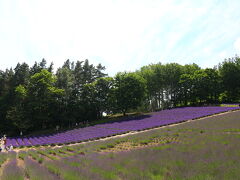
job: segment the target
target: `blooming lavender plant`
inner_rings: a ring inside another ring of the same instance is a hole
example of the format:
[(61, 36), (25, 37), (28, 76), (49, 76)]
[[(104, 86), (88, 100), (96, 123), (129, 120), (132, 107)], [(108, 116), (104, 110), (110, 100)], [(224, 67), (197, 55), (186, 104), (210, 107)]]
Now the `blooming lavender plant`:
[(28, 157), (26, 158), (25, 159), (25, 165), (26, 173), (30, 179), (37, 180), (50, 180), (61, 179), (53, 174), (49, 173), (49, 171), (45, 168), (43, 166), (39, 166), (39, 164)]
[(3, 173), (1, 177), (2, 180), (24, 180), (24, 175), (23, 170), (18, 167), (17, 164), (16, 159), (12, 159), (5, 167)]
[(99, 124), (94, 126), (70, 130), (62, 133), (59, 133), (47, 136), (43, 136), (24, 138), (13, 138), (8, 140), (7, 145), (9, 146), (11, 143), (14, 147), (23, 146), (30, 146), (52, 144), (70, 143), (84, 141), (94, 139), (125, 133), (131, 131), (137, 131), (157, 127), (177, 123), (183, 122), (192, 119), (194, 119), (211, 115), (227, 111), (239, 109), (239, 107), (185, 107), (183, 108), (177, 108), (168, 110), (164, 110), (157, 112), (153, 113), (150, 115), (144, 115), (136, 117), (130, 118), (125, 118), (116, 122)]

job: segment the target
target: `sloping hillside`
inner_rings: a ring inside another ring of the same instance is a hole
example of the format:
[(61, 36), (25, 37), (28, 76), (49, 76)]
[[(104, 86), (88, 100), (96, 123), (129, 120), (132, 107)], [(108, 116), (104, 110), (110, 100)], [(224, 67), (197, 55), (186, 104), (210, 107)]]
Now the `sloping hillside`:
[(173, 126), (169, 126), (118, 138), (114, 138), (103, 141), (91, 142), (80, 145), (66, 146), (59, 148), (36, 148), (35, 150), (23, 151), (16, 153), (1, 154), (1, 179), (9, 179), (9, 177), (15, 179), (32, 178), (37, 177), (41, 179), (133, 179), (218, 179), (228, 179), (237, 180), (240, 176), (239, 170), (240, 166), (240, 146), (239, 142), (240, 134), (240, 111), (236, 111), (184, 123)]

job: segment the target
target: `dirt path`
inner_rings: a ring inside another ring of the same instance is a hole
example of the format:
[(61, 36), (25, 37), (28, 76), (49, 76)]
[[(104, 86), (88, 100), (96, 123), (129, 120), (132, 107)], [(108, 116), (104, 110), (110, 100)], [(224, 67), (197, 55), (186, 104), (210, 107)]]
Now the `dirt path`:
[[(60, 145), (62, 146), (57, 145), (52, 147), (53, 148), (58, 148), (67, 146), (71, 146), (84, 144), (93, 142), (104, 141), (111, 139), (113, 139), (128, 136), (136, 134), (139, 134), (159, 129), (172, 127), (180, 125), (191, 122), (196, 121), (198, 121), (213, 117), (218, 116), (224, 115), (225, 114), (234, 113), (238, 111), (240, 111), (240, 109), (232, 111), (229, 111), (225, 112), (216, 114), (209, 116), (196, 119), (194, 119), (186, 120), (186, 121), (173, 124), (161, 126), (162, 127), (157, 127), (145, 130), (138, 131), (134, 131), (122, 134), (109, 137), (99, 138), (101, 139), (92, 140), (84, 142), (76, 143), (65, 145)], [(33, 149), (31, 150), (37, 149), (34, 147), (30, 147), (32, 148), (23, 148), (19, 149), (19, 148), (14, 149), (14, 151), (18, 152), (23, 150), (27, 151)], [(41, 146), (37, 148), (44, 148), (50, 147), (52, 146)]]

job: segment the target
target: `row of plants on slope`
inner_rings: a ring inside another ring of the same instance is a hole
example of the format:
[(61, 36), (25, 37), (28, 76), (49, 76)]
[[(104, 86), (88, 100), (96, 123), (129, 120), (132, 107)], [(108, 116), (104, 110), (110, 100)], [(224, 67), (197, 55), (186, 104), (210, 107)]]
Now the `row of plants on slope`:
[(31, 146), (48, 145), (56, 145), (56, 144), (60, 145), (68, 143), (74, 143), (96, 139), (126, 133), (132, 131), (139, 131), (156, 127), (163, 126), (171, 124), (183, 122), (192, 119), (194, 119), (211, 115), (231, 110), (239, 109), (239, 107), (186, 107), (184, 108), (178, 108), (156, 112), (146, 116), (146, 115), (141, 116), (111, 123), (98, 124), (96, 125), (83, 128), (75, 129), (64, 132), (51, 135), (45, 136), (44, 135), (40, 136), (21, 138), (20, 137), (16, 138), (9, 138), (7, 142), (7, 146), (12, 145), (15, 147)]

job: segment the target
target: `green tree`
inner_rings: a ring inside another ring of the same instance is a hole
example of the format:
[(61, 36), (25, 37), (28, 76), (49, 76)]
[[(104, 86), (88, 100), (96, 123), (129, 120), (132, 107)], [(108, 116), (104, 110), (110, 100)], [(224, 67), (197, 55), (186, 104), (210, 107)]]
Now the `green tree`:
[(179, 84), (178, 84), (180, 80), (181, 74), (183, 74), (183, 70), (182, 66), (176, 63), (168, 63), (170, 64), (166, 64), (163, 69), (164, 88), (165, 94), (165, 103), (167, 107), (172, 106), (170, 107), (176, 106), (177, 99), (179, 91)]
[(223, 89), (223, 93), (225, 93), (227, 97), (226, 100), (227, 101), (231, 102), (235, 102), (240, 100), (240, 58), (237, 56), (233, 58), (229, 58), (229, 59), (224, 61), (223, 63), (219, 64), (219, 70), (222, 81)]
[(20, 131), (26, 132), (31, 126), (32, 128), (32, 124), (29, 118), (27, 117), (26, 112), (27, 109), (25, 108), (26, 104), (27, 91), (25, 87), (21, 85), (20, 85), (15, 88), (16, 97), (16, 102), (13, 106), (9, 107), (11, 108), (7, 111), (6, 120), (10, 121), (13, 126), (15, 126), (11, 129), (15, 130), (15, 129), (19, 131), (17, 132), (22, 132)]
[(208, 93), (207, 100), (206, 98), (207, 103), (216, 103), (218, 102), (218, 98), (221, 92), (221, 78), (217, 69), (211, 68), (207, 68), (203, 71), (207, 74), (207, 80), (205, 82), (206, 86), (206, 90)]
[(27, 85), (29, 82), (30, 75), (29, 72), (29, 67), (26, 63), (20, 64), (18, 63), (14, 70), (14, 73), (15, 71), (13, 78), (15, 88), (16, 87), (21, 84), (22, 85)]
[(11, 126), (10, 122), (6, 120), (7, 111), (14, 105), (14, 82), (13, 78), (14, 76), (14, 72), (11, 67), (10, 69), (6, 69), (5, 72), (3, 72), (1, 73), (0, 82), (2, 86), (0, 88), (0, 94), (1, 92), (0, 101), (0, 129), (2, 132), (6, 132), (10, 130), (11, 130)]
[(51, 111), (50, 112), (50, 107), (55, 105), (58, 101), (59, 97), (63, 96), (64, 90), (60, 89), (54, 86), (54, 84), (56, 81), (56, 77), (51, 73), (45, 69), (43, 69), (38, 73), (37, 73), (32, 76), (31, 76), (29, 85), (27, 90), (28, 94), (28, 107), (30, 111), (31, 109), (31, 118), (36, 127), (40, 127), (45, 128), (48, 126), (52, 126), (54, 125), (49, 123), (53, 118), (55, 108)]
[(146, 95), (145, 108), (143, 109), (153, 111), (157, 109), (158, 107), (158, 100), (160, 100), (161, 94), (161, 89), (162, 81), (161, 76), (157, 76), (157, 73), (155, 67), (157, 68), (157, 67), (153, 65), (148, 65), (150, 66), (146, 66), (142, 67), (138, 73), (141, 77), (143, 77), (146, 83)]
[(118, 109), (125, 115), (128, 110), (138, 108), (136, 107), (140, 106), (145, 97), (146, 89), (146, 85), (144, 79), (140, 76), (135, 73), (128, 73), (124, 72), (126, 73), (119, 73), (115, 76), (114, 91), (115, 100), (116, 108)]
[(187, 103), (193, 103), (195, 102), (195, 98), (193, 94), (193, 87), (194, 89), (193, 80), (193, 75), (189, 74), (182, 74), (180, 77), (179, 84), (180, 88), (179, 91), (180, 91), (178, 95), (179, 95), (178, 99), (180, 102), (180, 104), (184, 104), (182, 105), (186, 106), (189, 104)]

